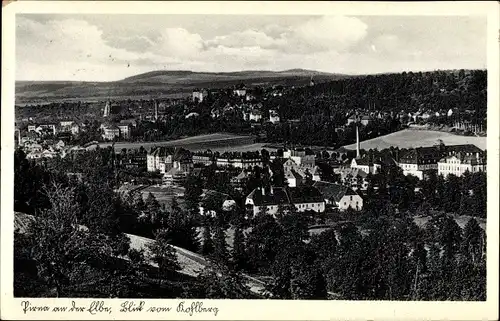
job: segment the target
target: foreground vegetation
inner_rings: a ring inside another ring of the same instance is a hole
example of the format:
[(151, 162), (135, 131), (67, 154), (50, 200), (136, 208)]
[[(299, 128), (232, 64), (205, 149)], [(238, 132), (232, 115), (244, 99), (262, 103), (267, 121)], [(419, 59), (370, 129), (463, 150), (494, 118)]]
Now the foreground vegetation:
[[(175, 201), (168, 207), (160, 205), (151, 194), (147, 199), (136, 197), (122, 198), (113, 192), (120, 178), (120, 170), (115, 167), (110, 149), (98, 149), (81, 155), (70, 164), (53, 163), (37, 164), (26, 160), (21, 150), (15, 153), (15, 210), (35, 215), (37, 219), (25, 232), (15, 232), (15, 295), (35, 297), (150, 297), (163, 298), (186, 297), (209, 298), (234, 298), (326, 299), (331, 297), (356, 300), (486, 300), (486, 236), (475, 219), (470, 219), (463, 230), (447, 212), (475, 214), (486, 210), (485, 176), (473, 175), (464, 180), (433, 178), (421, 187), (424, 203), (415, 193), (415, 181), (403, 175), (395, 168), (378, 176), (371, 177), (365, 210), (359, 214), (345, 213), (351, 220), (311, 237), (307, 227), (322, 218), (313, 213), (296, 213), (293, 207), (281, 207), (276, 218), (265, 214), (246, 220), (244, 206), (229, 212), (222, 211), (221, 202), (215, 197), (202, 200), (204, 207), (218, 214), (213, 218), (199, 217), (198, 210), (202, 186), (233, 194), (225, 177), (210, 171), (211, 179), (191, 176), (186, 183), (185, 208), (181, 209)], [(198, 252), (208, 258), (210, 263), (196, 278), (182, 274), (171, 244)], [(124, 232), (156, 239), (150, 248), (151, 257), (147, 258), (144, 252), (131, 249)], [(266, 292), (258, 294), (251, 292), (243, 277), (244, 272), (266, 281)], [(417, 227), (411, 216), (425, 213), (433, 215), (424, 228)], [(81, 181), (66, 176), (66, 166), (73, 166), (74, 170), (84, 174)], [(263, 170), (259, 179), (255, 177), (250, 184), (260, 185), (267, 179), (279, 181), (279, 177), (266, 177)], [(225, 237), (228, 227), (235, 230), (232, 247), (226, 244)], [(201, 227), (203, 232), (200, 238), (196, 229)]]

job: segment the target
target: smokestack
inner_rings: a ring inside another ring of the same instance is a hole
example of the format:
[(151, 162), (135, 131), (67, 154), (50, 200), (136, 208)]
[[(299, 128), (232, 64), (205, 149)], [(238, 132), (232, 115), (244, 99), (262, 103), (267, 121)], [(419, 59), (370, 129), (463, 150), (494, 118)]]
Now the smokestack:
[(358, 123), (356, 123), (356, 158), (360, 158), (360, 149), (359, 132)]
[(158, 118), (158, 103), (156, 99), (155, 101), (155, 120), (159, 119)]

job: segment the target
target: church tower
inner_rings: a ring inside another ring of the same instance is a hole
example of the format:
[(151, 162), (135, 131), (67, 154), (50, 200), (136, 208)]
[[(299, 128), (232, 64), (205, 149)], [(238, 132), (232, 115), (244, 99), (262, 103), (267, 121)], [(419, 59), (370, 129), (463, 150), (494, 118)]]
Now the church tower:
[(106, 104), (104, 108), (104, 112), (103, 117), (108, 117), (110, 114), (111, 105), (109, 99), (106, 103)]

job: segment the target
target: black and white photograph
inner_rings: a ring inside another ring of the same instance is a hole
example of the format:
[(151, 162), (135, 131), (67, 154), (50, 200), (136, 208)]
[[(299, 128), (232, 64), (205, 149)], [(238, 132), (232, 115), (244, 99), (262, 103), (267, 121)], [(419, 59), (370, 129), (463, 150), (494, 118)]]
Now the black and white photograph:
[(210, 299), (258, 300), (487, 302), (487, 263), (491, 256), (488, 243), (499, 238), (486, 233), (492, 214), (489, 202), (498, 200), (498, 168), (492, 168), (498, 157), (498, 127), (491, 132), (488, 116), (498, 118), (498, 104), (488, 111), (489, 94), (499, 95), (489, 84), (491, 70), (488, 66), (488, 14), (437, 15), (347, 14), (333, 10), (312, 14), (256, 13), (172, 14), (167, 9), (144, 13), (75, 12), (16, 13), (14, 23), (13, 106), (2, 106), (2, 127), (11, 126), (9, 137), (2, 136), (2, 158), (10, 157), (12, 179), (10, 208), (5, 208), (2, 179), (2, 216), (12, 213), (12, 295), (25, 317), (37, 317), (36, 298), (74, 299), (96, 299), (120, 299), (122, 309), (143, 309), (148, 299), (183, 299), (172, 310), (204, 318), (216, 318), (219, 308)]

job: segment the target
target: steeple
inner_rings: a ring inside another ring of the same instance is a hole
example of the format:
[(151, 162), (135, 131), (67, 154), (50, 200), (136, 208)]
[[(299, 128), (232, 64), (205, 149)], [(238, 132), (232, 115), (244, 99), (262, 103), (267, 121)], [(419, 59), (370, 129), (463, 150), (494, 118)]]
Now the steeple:
[(110, 113), (110, 108), (111, 108), (110, 104), (111, 105), (109, 100), (107, 100), (104, 108), (104, 112), (103, 117), (108, 117)]

